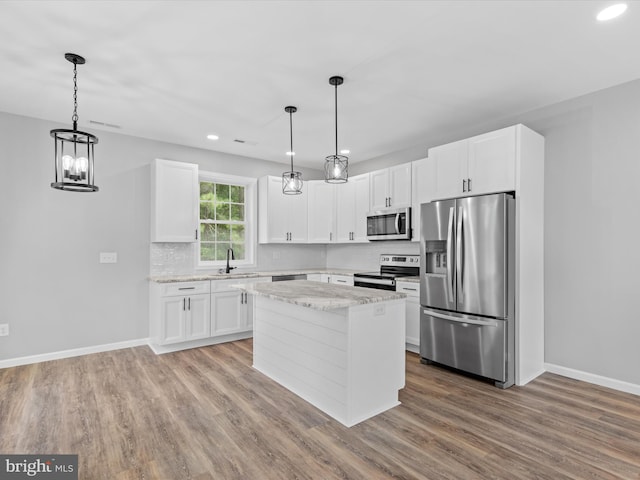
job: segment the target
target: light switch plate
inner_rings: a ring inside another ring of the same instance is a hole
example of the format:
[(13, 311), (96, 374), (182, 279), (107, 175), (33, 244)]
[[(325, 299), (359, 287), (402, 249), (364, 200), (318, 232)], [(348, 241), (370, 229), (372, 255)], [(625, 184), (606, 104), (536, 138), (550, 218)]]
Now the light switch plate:
[(0, 336), (8, 336), (9, 334), (9, 324), (0, 324)]
[(117, 252), (101, 252), (100, 255), (100, 263), (117, 263)]

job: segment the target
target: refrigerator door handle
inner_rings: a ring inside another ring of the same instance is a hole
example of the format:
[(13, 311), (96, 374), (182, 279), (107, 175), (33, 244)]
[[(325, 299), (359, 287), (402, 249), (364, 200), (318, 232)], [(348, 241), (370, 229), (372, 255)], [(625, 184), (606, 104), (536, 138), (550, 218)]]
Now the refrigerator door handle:
[(447, 242), (447, 259), (447, 290), (448, 298), (449, 302), (454, 302), (453, 293), (455, 286), (455, 279), (454, 275), (452, 258), (453, 254), (453, 248), (454, 226), (453, 224), (454, 220), (455, 207), (451, 207), (449, 210), (449, 218)]
[(458, 212), (456, 240), (456, 264), (458, 288), (458, 303), (463, 303), (464, 299), (464, 228), (463, 221), (464, 217), (463, 208), (459, 206)]
[(470, 319), (452, 316), (433, 311), (431, 310), (423, 309), (423, 314), (444, 320), (445, 320), (463, 324), (470, 324), (484, 326), (496, 327), (499, 325), (497, 321), (489, 320)]

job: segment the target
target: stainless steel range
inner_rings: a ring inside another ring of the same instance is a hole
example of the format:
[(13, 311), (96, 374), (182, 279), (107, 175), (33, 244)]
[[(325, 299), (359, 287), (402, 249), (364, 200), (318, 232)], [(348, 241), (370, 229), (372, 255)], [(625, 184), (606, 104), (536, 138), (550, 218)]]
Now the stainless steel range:
[(375, 272), (354, 273), (354, 286), (390, 290), (396, 291), (396, 279), (400, 277), (419, 276), (420, 272), (420, 255), (402, 255), (382, 254), (380, 257), (380, 270)]

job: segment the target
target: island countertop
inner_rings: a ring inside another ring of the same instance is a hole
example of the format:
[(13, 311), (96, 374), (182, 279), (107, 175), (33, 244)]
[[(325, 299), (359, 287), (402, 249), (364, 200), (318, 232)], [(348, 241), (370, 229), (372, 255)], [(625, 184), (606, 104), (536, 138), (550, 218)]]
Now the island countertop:
[(407, 294), (393, 291), (324, 283), (302, 280), (293, 280), (273, 283), (259, 283), (233, 286), (251, 294), (261, 296), (280, 301), (319, 310), (329, 310), (361, 305), (403, 299)]

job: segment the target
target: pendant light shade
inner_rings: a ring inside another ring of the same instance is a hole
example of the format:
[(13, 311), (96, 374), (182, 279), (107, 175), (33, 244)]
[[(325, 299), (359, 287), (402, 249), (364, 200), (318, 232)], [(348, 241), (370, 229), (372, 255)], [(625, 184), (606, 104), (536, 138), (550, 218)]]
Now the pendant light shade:
[(344, 82), (344, 78), (339, 76), (334, 76), (329, 79), (329, 84), (335, 86), (335, 154), (327, 156), (325, 159), (325, 164), (324, 168), (325, 172), (325, 181), (329, 183), (344, 183), (348, 181), (348, 157), (338, 154), (338, 135), (337, 112), (337, 87)]
[(286, 106), (285, 111), (289, 113), (290, 121), (290, 150), (287, 154), (290, 156), (291, 166), (291, 171), (283, 172), (282, 177), (282, 188), (283, 194), (290, 195), (294, 195), (301, 194), (303, 185), (302, 174), (298, 171), (294, 171), (293, 162), (293, 157), (295, 154), (293, 148), (292, 119), (292, 114), (296, 112), (297, 108), (294, 106)]
[(98, 139), (95, 135), (77, 130), (77, 123), (78, 119), (77, 110), (77, 64), (85, 64), (85, 59), (79, 55), (68, 53), (64, 57), (74, 65), (73, 71), (74, 91), (74, 110), (72, 118), (73, 129), (51, 129), (50, 134), (54, 141), (55, 180), (50, 186), (55, 189), (78, 192), (94, 192), (99, 190), (94, 181), (94, 145), (98, 143)]

